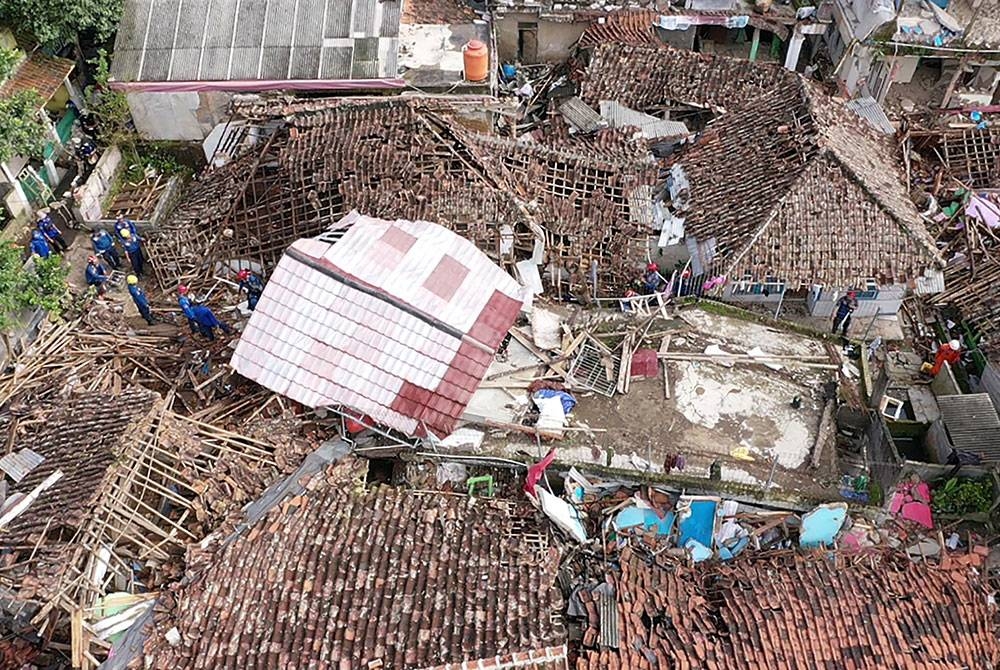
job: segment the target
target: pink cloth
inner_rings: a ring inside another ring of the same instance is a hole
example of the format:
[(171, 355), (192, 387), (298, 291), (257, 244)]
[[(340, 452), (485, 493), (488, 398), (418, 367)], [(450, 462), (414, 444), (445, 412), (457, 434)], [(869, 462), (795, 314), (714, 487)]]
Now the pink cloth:
[(227, 80), (223, 81), (111, 82), (111, 88), (115, 90), (145, 92), (201, 92), (216, 91), (249, 92), (280, 90), (354, 90), (377, 89), (396, 89), (405, 87), (405, 80), (396, 78), (392, 79), (330, 80)]
[(926, 528), (933, 528), (933, 520), (932, 511), (929, 505), (931, 498), (930, 486), (925, 482), (920, 482), (915, 484), (909, 483), (900, 484), (890, 503), (890, 513), (920, 524)]

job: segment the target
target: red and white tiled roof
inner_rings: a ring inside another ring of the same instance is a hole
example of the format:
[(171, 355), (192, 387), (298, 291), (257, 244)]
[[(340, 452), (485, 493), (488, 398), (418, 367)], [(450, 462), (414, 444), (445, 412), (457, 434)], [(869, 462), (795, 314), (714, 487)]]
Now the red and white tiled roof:
[(335, 244), (320, 238), (298, 240), (290, 246), (274, 271), (234, 353), (231, 364), (242, 375), (309, 407), (345, 406), (362, 412), (381, 424), (409, 435), (443, 437), (451, 433), (489, 366), (495, 352), (519, 312), (522, 302), (519, 284), (468, 241), (439, 225), (421, 221), (387, 221), (350, 213), (343, 222), (351, 226)]

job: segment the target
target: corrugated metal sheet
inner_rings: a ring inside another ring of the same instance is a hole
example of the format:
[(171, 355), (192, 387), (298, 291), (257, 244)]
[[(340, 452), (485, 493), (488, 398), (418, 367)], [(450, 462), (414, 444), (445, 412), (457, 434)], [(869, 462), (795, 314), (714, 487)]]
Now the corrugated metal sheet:
[(980, 382), (980, 390), (989, 394), (993, 402), (995, 408), (1000, 409), (1000, 375), (992, 363), (987, 363), (983, 371)]
[(945, 280), (943, 271), (931, 269), (926, 271), (916, 279), (916, 287), (915, 292), (919, 295), (924, 295), (940, 293), (945, 290)]
[(600, 645), (605, 648), (618, 649), (620, 645), (617, 602), (614, 590), (610, 588), (610, 592), (596, 591), (595, 594), (598, 606), (600, 626)]
[(938, 403), (946, 430), (954, 448), (980, 455), (984, 462), (1000, 462), (1000, 419), (988, 393), (939, 396)]
[(18, 483), (34, 469), (44, 461), (44, 457), (29, 448), (24, 448), (17, 452), (5, 455), (0, 461), (0, 469)]
[(577, 97), (571, 97), (558, 106), (558, 110), (565, 120), (575, 129), (583, 133), (592, 133), (602, 128), (607, 127), (607, 123), (598, 113)]
[(253, 80), (258, 79), (320, 79), (385, 78), (397, 76), (395, 58), (366, 57), (360, 63), (342, 58), (342, 52), (332, 58), (323, 51), (325, 39), (338, 38), (346, 41), (340, 48), (361, 40), (378, 46), (381, 40), (391, 40), (390, 45), (372, 47), (373, 52), (396, 53), (402, 0), (138, 0), (126, 0), (121, 24), (117, 35), (112, 65), (112, 80), (124, 82)]
[(612, 128), (633, 127), (639, 128), (644, 138), (651, 139), (660, 139), (684, 137), (691, 133), (683, 122), (660, 119), (654, 116), (633, 110), (614, 101), (601, 101), (600, 103), (600, 115)]
[(882, 134), (891, 135), (895, 134), (895, 129), (879, 103), (872, 96), (862, 96), (845, 103), (845, 107), (867, 121), (871, 127)]

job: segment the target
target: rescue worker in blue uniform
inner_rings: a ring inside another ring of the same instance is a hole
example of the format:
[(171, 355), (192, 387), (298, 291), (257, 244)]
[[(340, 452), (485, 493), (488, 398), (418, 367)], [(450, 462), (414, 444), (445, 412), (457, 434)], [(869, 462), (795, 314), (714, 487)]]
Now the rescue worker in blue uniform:
[(151, 311), (147, 296), (141, 287), (138, 286), (138, 277), (134, 274), (127, 277), (128, 290), (140, 314), (150, 326), (154, 324), (154, 320)]
[(45, 237), (39, 229), (32, 232), (32, 238), (30, 244), (30, 251), (33, 255), (37, 255), (41, 258), (49, 258), (52, 252), (50, 247)]
[(144, 257), (140, 239), (136, 236), (134, 236), (126, 229), (121, 231), (122, 243), (133, 272), (137, 277), (142, 277), (144, 269)]
[(207, 306), (201, 305), (193, 305), (192, 310), (195, 319), (201, 332), (208, 340), (215, 340), (214, 328), (219, 327), (226, 335), (231, 334), (231, 329), (225, 324), (217, 319), (213, 312)]
[(254, 310), (263, 291), (264, 285), (260, 277), (255, 273), (248, 269), (241, 269), (237, 275), (237, 279), (239, 282), (239, 294), (246, 290), (247, 296), (247, 306), (250, 311)]
[(184, 285), (178, 285), (178, 303), (184, 316), (188, 321), (190, 329), (193, 334), (201, 332), (193, 310), (193, 303), (188, 295), (189, 291), (188, 287)]
[(93, 232), (91, 238), (92, 246), (95, 253), (109, 264), (111, 268), (116, 270), (120, 268), (121, 264), (121, 259), (116, 247), (114, 239), (106, 230), (99, 228)]
[(126, 218), (121, 214), (118, 214), (114, 225), (115, 234), (124, 245), (125, 238), (122, 232), (126, 230), (129, 232), (129, 236), (136, 239), (141, 239), (137, 231), (134, 221)]
[(97, 296), (103, 296), (106, 292), (106, 283), (110, 276), (108, 271), (101, 263), (97, 256), (92, 255), (88, 257), (88, 263), (85, 272), (86, 280), (87, 284), (96, 288)]
[(40, 211), (37, 223), (37, 229), (41, 232), (52, 249), (59, 253), (65, 252), (68, 248), (68, 244), (65, 240), (60, 230), (56, 225), (48, 214), (42, 214)]

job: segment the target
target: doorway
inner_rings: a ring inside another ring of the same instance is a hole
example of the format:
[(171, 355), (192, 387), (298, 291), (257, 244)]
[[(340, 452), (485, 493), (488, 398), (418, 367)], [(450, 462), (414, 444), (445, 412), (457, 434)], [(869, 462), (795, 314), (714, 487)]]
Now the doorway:
[(524, 23), (518, 22), (518, 60), (523, 64), (535, 64), (538, 59), (538, 30), (537, 23)]

